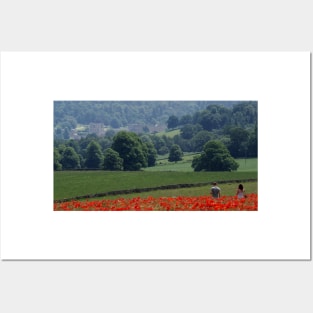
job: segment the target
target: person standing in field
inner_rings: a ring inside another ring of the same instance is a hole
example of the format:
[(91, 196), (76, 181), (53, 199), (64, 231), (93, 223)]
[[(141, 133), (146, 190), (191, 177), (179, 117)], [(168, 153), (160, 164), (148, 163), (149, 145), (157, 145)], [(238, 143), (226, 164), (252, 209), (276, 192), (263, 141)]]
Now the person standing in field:
[(240, 199), (241, 199), (245, 197), (245, 192), (244, 188), (242, 184), (239, 184), (236, 194), (239, 200)]
[(211, 194), (213, 198), (220, 198), (221, 193), (221, 189), (218, 187), (216, 181), (215, 183), (214, 181), (213, 186), (211, 189)]

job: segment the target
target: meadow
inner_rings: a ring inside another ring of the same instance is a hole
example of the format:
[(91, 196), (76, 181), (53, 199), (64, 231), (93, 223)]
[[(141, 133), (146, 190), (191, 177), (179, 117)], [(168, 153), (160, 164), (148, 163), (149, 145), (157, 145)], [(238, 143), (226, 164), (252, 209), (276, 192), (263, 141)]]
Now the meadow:
[[(149, 172), (157, 171), (155, 172), (164, 171), (175, 171), (194, 172), (192, 166), (192, 160), (197, 153), (185, 153), (182, 161), (174, 162), (168, 162), (168, 155), (163, 156), (158, 158), (155, 166), (144, 169), (146, 171), (151, 171)], [(246, 159), (235, 159), (239, 163), (239, 167), (237, 172), (257, 172), (258, 164), (258, 158), (248, 158)]]
[[(60, 200), (73, 197), (115, 191), (155, 187), (182, 184), (190, 184), (207, 183), (206, 186), (173, 189), (157, 190), (137, 193), (138, 191), (124, 196), (127, 197), (135, 197), (140, 195), (141, 197), (150, 196), (160, 197), (161, 196), (176, 196), (203, 195), (208, 194), (210, 182), (217, 181), (222, 189), (223, 195), (233, 195), (238, 185), (238, 181), (243, 181), (247, 192), (253, 193), (257, 193), (257, 159), (238, 160), (240, 164), (238, 171), (232, 172), (193, 172), (191, 168), (191, 156), (186, 156), (183, 161), (173, 163), (159, 164), (152, 168), (148, 168), (142, 171), (131, 172), (87, 171), (54, 171), (54, 200)], [(108, 196), (106, 198), (117, 198), (120, 196)], [(253, 180), (255, 181), (244, 182), (247, 180)]]

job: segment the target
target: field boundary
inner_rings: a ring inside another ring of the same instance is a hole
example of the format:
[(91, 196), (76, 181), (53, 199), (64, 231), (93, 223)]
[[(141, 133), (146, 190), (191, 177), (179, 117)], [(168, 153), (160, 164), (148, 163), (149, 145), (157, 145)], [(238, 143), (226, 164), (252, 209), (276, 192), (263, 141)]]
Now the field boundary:
[[(126, 194), (146, 192), (160, 190), (179, 189), (184, 188), (199, 187), (208, 185), (212, 185), (213, 182), (204, 182), (200, 183), (196, 183), (180, 184), (168, 185), (152, 187), (142, 188), (138, 188), (123, 190), (110, 191), (106, 192), (91, 194), (62, 199), (58, 200), (54, 200), (54, 203), (59, 203), (71, 201), (75, 200), (79, 200), (93, 198), (108, 196), (113, 195), (121, 195)], [(254, 182), (258, 180), (256, 179), (244, 179), (242, 180), (230, 180), (218, 181), (218, 184), (233, 183), (250, 182)]]

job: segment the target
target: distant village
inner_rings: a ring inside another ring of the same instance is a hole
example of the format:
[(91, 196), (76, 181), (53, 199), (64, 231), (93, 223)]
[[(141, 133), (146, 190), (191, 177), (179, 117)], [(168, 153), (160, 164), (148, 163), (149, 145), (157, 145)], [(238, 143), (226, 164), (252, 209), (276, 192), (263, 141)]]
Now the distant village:
[[(84, 130), (74, 129), (73, 128), (70, 132), (70, 139), (79, 140), (84, 137), (85, 137), (89, 134), (95, 134), (99, 137), (104, 136), (108, 130), (112, 130), (112, 128), (103, 124), (104, 123), (90, 123)], [(114, 131), (118, 131), (125, 130), (139, 134), (140, 133), (145, 133), (143, 132), (151, 133), (155, 133), (163, 131), (167, 128), (166, 127), (165, 125), (151, 125), (148, 127), (142, 124), (131, 124), (126, 127), (122, 127), (117, 129), (114, 129)]]

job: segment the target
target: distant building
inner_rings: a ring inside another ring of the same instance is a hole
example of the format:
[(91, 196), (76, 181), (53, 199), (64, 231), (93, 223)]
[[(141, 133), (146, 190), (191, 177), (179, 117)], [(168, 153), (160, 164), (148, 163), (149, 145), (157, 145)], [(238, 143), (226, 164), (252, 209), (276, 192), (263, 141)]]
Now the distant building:
[(151, 133), (160, 132), (164, 131), (166, 128), (166, 126), (164, 125), (158, 124), (153, 125), (149, 126), (149, 129)]
[(97, 135), (98, 136), (103, 136), (104, 134), (104, 124), (100, 123), (90, 123), (89, 126), (89, 134), (93, 134), (93, 133)]
[(143, 129), (144, 125), (142, 124), (129, 124), (128, 126), (128, 130), (135, 133), (143, 133)]
[(70, 139), (79, 140), (81, 139), (81, 136), (76, 133), (78, 132), (74, 129), (73, 128), (70, 132)]
[(128, 126), (128, 130), (132, 132), (139, 133), (137, 134), (146, 132), (145, 131), (145, 127), (147, 127), (149, 133), (160, 132), (165, 130), (166, 128), (166, 126), (164, 125), (154, 124), (156, 125), (146, 125), (146, 126), (143, 124), (129, 124)]

